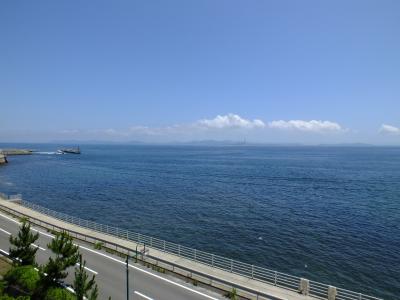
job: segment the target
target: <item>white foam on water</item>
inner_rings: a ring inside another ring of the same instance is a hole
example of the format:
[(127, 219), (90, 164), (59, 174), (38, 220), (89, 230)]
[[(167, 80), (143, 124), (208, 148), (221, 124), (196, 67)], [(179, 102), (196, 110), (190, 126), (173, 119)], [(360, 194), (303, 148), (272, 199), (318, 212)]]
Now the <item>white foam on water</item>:
[(33, 152), (36, 154), (49, 155), (54, 155), (58, 153), (56, 152)]

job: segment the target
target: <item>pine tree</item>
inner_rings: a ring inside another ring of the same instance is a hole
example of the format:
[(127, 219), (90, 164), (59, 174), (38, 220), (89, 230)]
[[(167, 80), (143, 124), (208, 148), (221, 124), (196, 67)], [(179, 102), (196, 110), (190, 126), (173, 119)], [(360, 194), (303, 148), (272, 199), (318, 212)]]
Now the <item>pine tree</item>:
[(55, 254), (55, 258), (50, 257), (48, 262), (45, 266), (41, 267), (41, 274), (43, 286), (44, 290), (51, 286), (57, 285), (60, 280), (66, 278), (68, 274), (66, 271), (67, 268), (73, 266), (78, 262), (79, 257), (78, 246), (73, 245), (72, 237), (66, 232), (65, 231), (56, 234), (56, 237), (46, 246)]
[[(91, 291), (90, 295), (88, 299), (91, 300), (97, 300), (98, 294), (98, 288), (97, 283)], [(111, 297), (110, 298), (111, 300)]]
[[(83, 300), (85, 296), (87, 298), (90, 300), (96, 300), (98, 295), (98, 289), (96, 284), (95, 283), (95, 276), (93, 275), (91, 279), (88, 281), (88, 276), (85, 270), (86, 261), (82, 261), (82, 255), (80, 255), (79, 258), (79, 265), (75, 270), (75, 277), (73, 285), (76, 295), (77, 300)], [(91, 291), (90, 296), (88, 296), (89, 291)]]
[(9, 256), (16, 261), (17, 264), (24, 265), (35, 265), (35, 256), (38, 249), (37, 247), (33, 247), (32, 245), (39, 237), (39, 233), (33, 234), (30, 229), (30, 224), (25, 220), (23, 220), (22, 224), (18, 233), (17, 237), (10, 236), (9, 240), (12, 245), (9, 250)]

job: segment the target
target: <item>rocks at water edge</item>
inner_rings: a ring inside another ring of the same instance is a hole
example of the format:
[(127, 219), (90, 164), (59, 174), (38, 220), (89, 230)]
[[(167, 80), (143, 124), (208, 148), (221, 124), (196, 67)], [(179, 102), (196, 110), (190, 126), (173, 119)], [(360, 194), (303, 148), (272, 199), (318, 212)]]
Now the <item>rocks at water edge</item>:
[(4, 164), (8, 162), (7, 161), (6, 155), (4, 155), (1, 151), (0, 153), (0, 164)]

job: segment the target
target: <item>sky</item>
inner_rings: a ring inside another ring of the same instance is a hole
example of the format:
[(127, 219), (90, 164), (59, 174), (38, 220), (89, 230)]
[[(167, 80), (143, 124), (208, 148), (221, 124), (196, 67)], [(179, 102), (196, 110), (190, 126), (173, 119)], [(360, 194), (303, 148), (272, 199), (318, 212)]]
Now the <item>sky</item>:
[(134, 141), (155, 142), (180, 142), (200, 140), (227, 140), (263, 143), (362, 143), (400, 145), (400, 0), (342, 0), (332, 1), (310, 0), (211, 0), (73, 1), (29, 1), (9, 0), (0, 3), (0, 142), (99, 141), (122, 142)]

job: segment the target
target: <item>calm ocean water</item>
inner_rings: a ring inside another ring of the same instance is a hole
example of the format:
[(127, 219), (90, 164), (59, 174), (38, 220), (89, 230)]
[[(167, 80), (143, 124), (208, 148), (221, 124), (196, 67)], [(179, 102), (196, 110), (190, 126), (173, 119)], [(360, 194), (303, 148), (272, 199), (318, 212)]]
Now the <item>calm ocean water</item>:
[[(41, 154), (9, 157), (9, 165), (0, 167), (0, 191), (7, 193), (22, 193), (25, 199), (55, 210), (102, 223), (121, 227), (261, 266), (389, 299), (396, 299), (400, 294), (400, 148), (387, 147), (258, 147), (154, 146), (115, 146), (88, 145), (81, 147), (83, 155), (61, 155)], [(57, 145), (15, 145), (33, 148), (43, 151), (56, 151)]]

